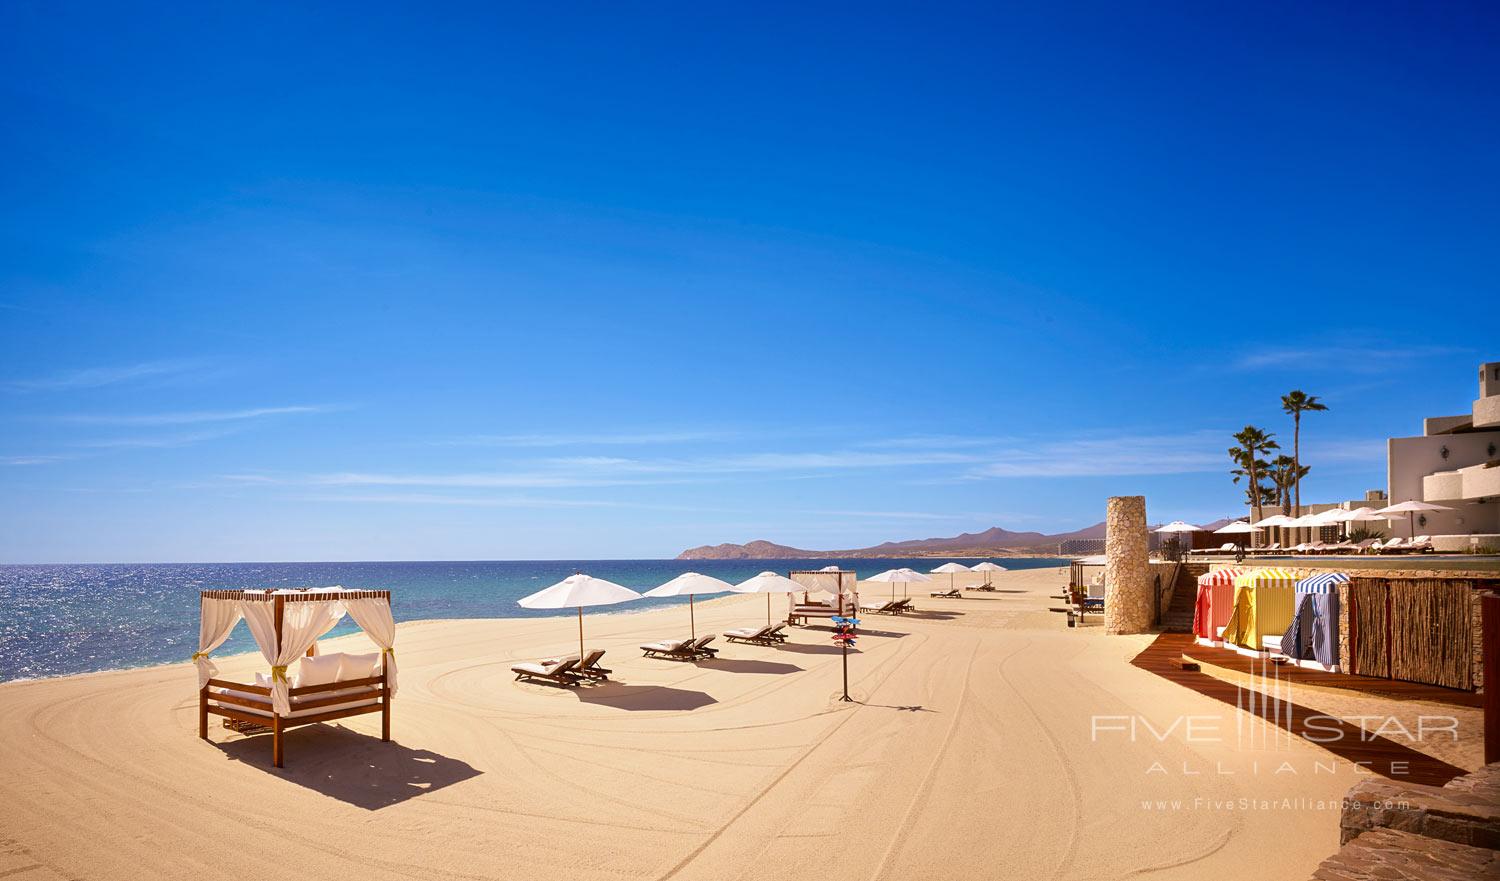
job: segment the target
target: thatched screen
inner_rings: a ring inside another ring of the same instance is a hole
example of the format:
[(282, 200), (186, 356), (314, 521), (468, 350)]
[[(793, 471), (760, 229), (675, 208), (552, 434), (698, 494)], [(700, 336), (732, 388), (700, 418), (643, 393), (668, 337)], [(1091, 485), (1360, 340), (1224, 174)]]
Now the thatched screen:
[(1356, 577), (1351, 580), (1349, 587), (1350, 604), (1347, 613), (1350, 617), (1350, 637), (1351, 672), (1360, 675), (1390, 677), (1390, 659), (1387, 646), (1389, 585), (1385, 579)]
[(1392, 678), (1467, 690), (1473, 688), (1473, 635), (1470, 586), (1467, 581), (1448, 579), (1402, 579), (1391, 581), (1391, 638), (1389, 650)]

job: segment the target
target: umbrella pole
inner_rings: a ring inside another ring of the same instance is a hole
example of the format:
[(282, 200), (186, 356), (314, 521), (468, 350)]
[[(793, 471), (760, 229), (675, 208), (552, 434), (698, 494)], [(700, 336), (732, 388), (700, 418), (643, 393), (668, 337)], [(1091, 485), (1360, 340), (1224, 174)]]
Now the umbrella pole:
[(578, 610), (579, 638), (580, 642), (579, 662), (582, 663), (584, 656), (584, 639), (583, 624), (582, 607), (579, 605)]
[(690, 615), (690, 631), (694, 639), (696, 639), (695, 622), (693, 607), (693, 595), (689, 593)]
[(767, 592), (767, 604), (768, 626), (771, 624), (771, 595)]

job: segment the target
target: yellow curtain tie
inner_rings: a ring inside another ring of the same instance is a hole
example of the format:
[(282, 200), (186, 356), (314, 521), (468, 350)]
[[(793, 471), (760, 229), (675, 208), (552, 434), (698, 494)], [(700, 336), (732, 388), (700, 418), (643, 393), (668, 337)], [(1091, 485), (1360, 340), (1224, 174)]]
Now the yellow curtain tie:
[(382, 655), (394, 655), (394, 647), (387, 647), (382, 649)]
[(191, 661), (195, 662), (201, 659), (205, 659), (209, 657), (210, 653), (206, 651), (197, 651), (192, 654)]
[(271, 671), (272, 679), (286, 682), (288, 665), (278, 665), (272, 666)]

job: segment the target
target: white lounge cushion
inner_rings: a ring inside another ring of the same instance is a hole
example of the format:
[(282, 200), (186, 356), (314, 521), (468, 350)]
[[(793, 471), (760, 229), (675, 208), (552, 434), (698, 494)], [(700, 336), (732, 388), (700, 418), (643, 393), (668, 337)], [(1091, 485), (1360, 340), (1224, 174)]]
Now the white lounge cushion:
[(341, 652), (321, 656), (300, 658), (298, 665), (298, 684), (302, 687), (329, 684), (339, 680), (344, 657)]
[(342, 661), (336, 681), (349, 681), (369, 678), (379, 675), (378, 669), (381, 659), (381, 653), (354, 654), (346, 653), (342, 655)]
[(686, 645), (688, 641), (674, 640), (666, 640), (653, 643), (640, 645), (641, 650), (650, 651), (671, 652), (680, 650)]

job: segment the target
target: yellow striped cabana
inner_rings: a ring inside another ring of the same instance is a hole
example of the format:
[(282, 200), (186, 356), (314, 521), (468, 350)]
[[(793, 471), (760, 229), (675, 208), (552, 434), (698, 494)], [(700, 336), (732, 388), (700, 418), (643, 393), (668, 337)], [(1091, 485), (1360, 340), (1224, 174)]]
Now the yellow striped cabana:
[(1258, 568), (1244, 571), (1234, 578), (1234, 607), (1224, 633), (1224, 639), (1239, 646), (1260, 650), (1266, 637), (1281, 638), (1293, 619), (1295, 586), (1299, 576), (1291, 570), (1280, 568)]

